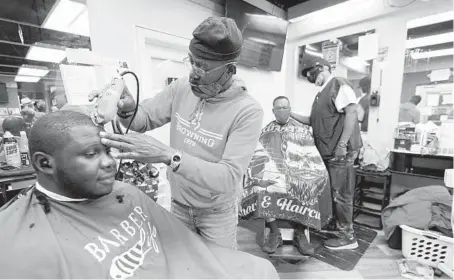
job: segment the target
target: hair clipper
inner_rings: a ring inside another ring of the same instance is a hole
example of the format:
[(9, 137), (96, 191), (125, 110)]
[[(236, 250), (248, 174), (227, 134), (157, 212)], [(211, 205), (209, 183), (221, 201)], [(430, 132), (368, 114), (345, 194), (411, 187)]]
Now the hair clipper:
[(98, 125), (102, 125), (107, 123), (115, 119), (118, 110), (117, 106), (123, 92), (125, 85), (123, 78), (120, 76), (118, 76), (113, 78), (111, 82), (105, 87), (101, 91), (94, 105), (94, 109), (92, 115), (92, 119), (94, 123)]

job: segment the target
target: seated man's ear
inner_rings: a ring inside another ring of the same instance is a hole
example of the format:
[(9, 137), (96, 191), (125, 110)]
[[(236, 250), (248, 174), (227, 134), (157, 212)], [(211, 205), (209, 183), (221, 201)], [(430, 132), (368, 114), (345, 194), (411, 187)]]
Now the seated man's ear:
[(55, 166), (53, 157), (45, 153), (41, 152), (37, 152), (32, 155), (32, 163), (34, 167), (36, 170), (46, 174), (53, 174), (53, 170)]

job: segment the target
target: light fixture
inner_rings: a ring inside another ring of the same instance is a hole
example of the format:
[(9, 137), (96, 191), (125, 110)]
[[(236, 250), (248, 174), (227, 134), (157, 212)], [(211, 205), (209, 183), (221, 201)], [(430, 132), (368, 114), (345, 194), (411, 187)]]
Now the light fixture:
[(250, 37), (245, 39), (248, 40), (263, 44), (271, 45), (276, 46), (276, 43), (265, 39), (254, 37)]
[(307, 44), (306, 47), (306, 49), (314, 51), (318, 51), (319, 50), (310, 44)]
[(454, 49), (441, 49), (443, 50), (438, 50), (423, 52), (411, 52), (411, 58), (416, 60), (417, 59), (421, 59), (435, 57), (447, 56), (451, 56), (454, 55)]
[(23, 82), (34, 83), (38, 82), (41, 78), (42, 77), (25, 76), (16, 76), (15, 78), (15, 82)]
[(70, 33), (86, 36), (89, 36), (88, 17), (88, 13), (86, 5), (82, 3), (70, 0), (57, 0), (50, 12), (47, 16), (42, 25), (43, 28), (55, 30)]
[(26, 56), (26, 59), (40, 61), (56, 63), (60, 63), (66, 56), (66, 52), (63, 50), (52, 48), (45, 47), (44, 45), (34, 45), (36, 46), (31, 46)]
[(322, 58), (323, 58), (323, 54), (322, 53), (313, 51), (309, 49), (307, 49), (304, 51), (308, 54), (313, 55), (311, 56), (316, 56)]
[(406, 43), (406, 48), (410, 49), (420, 47), (441, 44), (454, 41), (454, 33), (452, 32), (448, 32), (446, 33), (429, 36), (413, 39), (407, 40)]
[(48, 68), (44, 67), (33, 66), (27, 65), (21, 65), (23, 66), (19, 68), (19, 70), (17, 74), (20, 76), (30, 76), (41, 77), (45, 76), (49, 72)]
[(433, 15), (426, 17), (415, 19), (407, 22), (407, 29), (410, 29), (433, 24), (447, 21), (454, 20), (454, 11), (447, 11), (449, 12), (445, 12)]

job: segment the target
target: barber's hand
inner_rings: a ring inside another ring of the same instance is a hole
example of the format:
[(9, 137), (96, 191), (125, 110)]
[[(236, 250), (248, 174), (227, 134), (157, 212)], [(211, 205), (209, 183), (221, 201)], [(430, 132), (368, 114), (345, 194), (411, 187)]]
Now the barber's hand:
[[(124, 79), (114, 79), (114, 83), (118, 86), (123, 87), (123, 91), (119, 101), (117, 105), (119, 113), (120, 112), (130, 112), (134, 110), (136, 106), (136, 103), (133, 97), (124, 83)], [(90, 102), (97, 98), (101, 95), (102, 91), (103, 90), (99, 91), (94, 91), (89, 94), (89, 100)]]
[(172, 156), (176, 152), (172, 148), (166, 145), (152, 137), (144, 134), (130, 134), (122, 135), (103, 132), (100, 132), (101, 142), (105, 145), (112, 148), (118, 149), (120, 153), (112, 155), (118, 159), (127, 159), (136, 160), (143, 163), (162, 163), (169, 164)]
[(346, 160), (347, 150), (347, 146), (345, 145), (340, 144), (336, 146), (335, 153), (335, 160), (339, 161), (343, 161)]

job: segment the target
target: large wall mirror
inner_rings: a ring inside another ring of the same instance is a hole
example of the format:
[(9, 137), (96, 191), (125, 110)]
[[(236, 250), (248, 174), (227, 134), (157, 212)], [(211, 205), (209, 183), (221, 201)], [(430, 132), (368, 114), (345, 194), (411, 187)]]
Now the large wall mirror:
[[(359, 41), (361, 37), (369, 34), (373, 34), (374, 30), (366, 31), (341, 37), (305, 45), (300, 47), (299, 68), (298, 70), (300, 79), (305, 80), (301, 75), (301, 71), (310, 63), (318, 58), (322, 58), (330, 63), (333, 70), (333, 76), (346, 78), (355, 92), (359, 103), (363, 105), (365, 114), (362, 119), (361, 125), (362, 131), (366, 132), (368, 129), (368, 120), (370, 89), (370, 83), (372, 67), (372, 60), (365, 60), (360, 57), (359, 52)], [(314, 92), (318, 90), (314, 85), (313, 87)]]
[(453, 11), (435, 15), (410, 21), (407, 25), (408, 30), (407, 33), (406, 50), (404, 72), (401, 96), (401, 105), (399, 115), (399, 123), (428, 124), (429, 122), (434, 125), (441, 126), (443, 122), (449, 121), (453, 119), (453, 103), (452, 98), (453, 76)]

